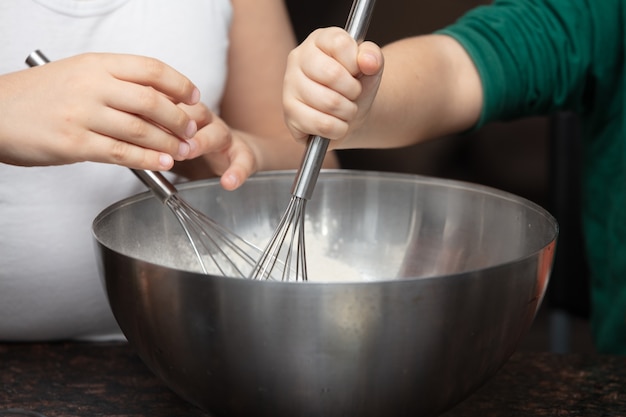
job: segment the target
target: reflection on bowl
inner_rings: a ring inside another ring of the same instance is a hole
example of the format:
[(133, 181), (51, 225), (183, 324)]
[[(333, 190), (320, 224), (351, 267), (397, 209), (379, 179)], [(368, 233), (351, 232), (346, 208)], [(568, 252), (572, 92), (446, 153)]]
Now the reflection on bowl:
[[(537, 205), (511, 194), (472, 184), (410, 175), (352, 171), (323, 171), (307, 209), (307, 245), (317, 248), (316, 259), (332, 259), (358, 272), (360, 283), (333, 268), (318, 268), (312, 280), (332, 282), (285, 283), (207, 276), (194, 271), (196, 262), (174, 217), (148, 192), (114, 204), (95, 218), (93, 229), (100, 253), (103, 276), (112, 309), (124, 333), (147, 365), (179, 395), (217, 416), (430, 416), (438, 414), (465, 398), (495, 373), (511, 355), (531, 324), (544, 295), (552, 263), (558, 228), (554, 218)], [(199, 181), (177, 187), (189, 203), (244, 237), (260, 244), (271, 235), (287, 204), (294, 172), (275, 172), (256, 175), (235, 193), (222, 190), (217, 181)]]

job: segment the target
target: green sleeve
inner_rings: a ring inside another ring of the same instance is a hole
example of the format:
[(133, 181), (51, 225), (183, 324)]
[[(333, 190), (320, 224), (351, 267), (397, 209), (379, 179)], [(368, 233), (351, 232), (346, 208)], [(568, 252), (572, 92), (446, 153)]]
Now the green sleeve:
[(625, 0), (496, 0), (492, 5), (479, 7), (469, 12), (454, 24), (438, 32), (454, 37), (460, 42), (475, 62), (483, 84), (485, 101), (482, 116), (478, 126), (492, 120), (504, 120), (525, 116), (548, 114), (558, 109), (568, 109), (580, 112), (589, 111), (584, 106), (592, 106), (611, 94), (616, 77), (617, 58), (624, 52), (619, 49), (624, 36), (621, 19)]

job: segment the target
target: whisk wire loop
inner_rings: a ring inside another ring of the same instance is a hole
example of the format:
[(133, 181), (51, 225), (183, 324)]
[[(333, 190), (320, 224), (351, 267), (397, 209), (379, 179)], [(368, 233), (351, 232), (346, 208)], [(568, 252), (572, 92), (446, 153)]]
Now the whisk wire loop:
[[(303, 216), (303, 210), (306, 200), (293, 196), (292, 195), (287, 208), (272, 236), (269, 242), (249, 277), (252, 279), (268, 279), (280, 276), (281, 281), (300, 280), (306, 280), (306, 275), (303, 275), (299, 264), (302, 260), (299, 254), (299, 248), (294, 257), (294, 247), (301, 247), (303, 240), (304, 219), (300, 222), (296, 220)], [(274, 270), (278, 267), (278, 273)]]
[(216, 273), (209, 266), (215, 266), (220, 274), (226, 276), (247, 277), (256, 262), (256, 258), (251, 254), (260, 255), (260, 250), (221, 225), (197, 210), (176, 194), (174, 194), (165, 202), (175, 215), (188, 238), (194, 252), (198, 258), (202, 269), (204, 273)]

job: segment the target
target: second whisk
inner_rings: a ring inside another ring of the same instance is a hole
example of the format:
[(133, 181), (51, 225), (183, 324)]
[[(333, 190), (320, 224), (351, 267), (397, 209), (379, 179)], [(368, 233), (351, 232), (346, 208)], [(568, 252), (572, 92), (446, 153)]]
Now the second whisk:
[[(280, 274), (281, 281), (308, 281), (308, 276), (306, 259), (305, 236), (305, 213), (306, 203), (311, 197), (318, 178), (330, 140), (319, 136), (311, 136), (309, 140), (304, 158), (296, 177), (288, 206), (261, 257), (255, 266), (250, 277), (254, 279), (267, 279), (272, 276), (277, 279), (279, 274), (272, 273), (276, 265), (284, 265)], [(345, 29), (359, 43), (364, 39), (374, 6), (375, 0), (354, 0)]]

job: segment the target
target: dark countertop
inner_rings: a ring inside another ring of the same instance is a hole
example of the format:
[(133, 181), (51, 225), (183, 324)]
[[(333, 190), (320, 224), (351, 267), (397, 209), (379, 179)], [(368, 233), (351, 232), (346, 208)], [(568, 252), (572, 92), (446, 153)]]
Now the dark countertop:
[[(30, 410), (49, 417), (96, 416), (140, 417), (179, 416), (208, 416), (202, 411), (180, 399), (155, 378), (126, 344), (98, 344), (61, 343), (57, 344), (0, 344), (0, 417), (3, 410), (13, 409)], [(548, 353), (521, 352), (515, 354), (495, 377), (473, 395), (444, 415), (444, 417), (491, 417), (554, 416), (565, 417), (626, 416), (626, 357), (591, 355), (560, 355)]]

